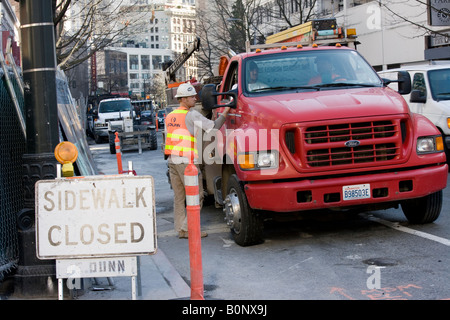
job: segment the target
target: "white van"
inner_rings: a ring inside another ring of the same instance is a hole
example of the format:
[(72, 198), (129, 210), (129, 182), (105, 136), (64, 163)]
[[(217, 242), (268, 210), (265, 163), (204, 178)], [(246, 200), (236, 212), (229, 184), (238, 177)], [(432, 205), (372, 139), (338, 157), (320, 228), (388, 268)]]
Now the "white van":
[[(393, 74), (398, 71), (406, 71), (410, 74), (412, 83), (412, 90), (410, 94), (403, 96), (408, 104), (411, 111), (425, 116), (432, 121), (435, 125), (443, 134), (445, 143), (444, 144), (448, 163), (450, 163), (450, 63), (446, 64), (428, 65), (422, 65), (410, 66), (379, 72), (380, 77), (393, 80)], [(388, 85), (395, 89), (396, 82)]]
[(100, 101), (96, 115), (94, 119), (94, 125), (93, 132), (96, 143), (100, 143), (104, 138), (108, 138), (108, 122), (110, 122), (112, 126), (116, 122), (121, 122), (125, 119), (133, 119), (134, 113), (133, 108), (132, 110), (131, 100), (127, 98), (114, 98), (110, 99), (105, 99)]

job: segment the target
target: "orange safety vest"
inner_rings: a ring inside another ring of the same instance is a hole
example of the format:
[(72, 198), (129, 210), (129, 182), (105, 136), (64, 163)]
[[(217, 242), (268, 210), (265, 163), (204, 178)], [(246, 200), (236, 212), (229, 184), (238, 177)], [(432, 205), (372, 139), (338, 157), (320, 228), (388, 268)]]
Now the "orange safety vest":
[(166, 131), (165, 152), (166, 155), (171, 155), (183, 157), (190, 159), (193, 153), (194, 159), (198, 159), (198, 153), (196, 143), (196, 138), (190, 134), (186, 126), (185, 121), (186, 114), (189, 112), (181, 107), (168, 114), (165, 120)]

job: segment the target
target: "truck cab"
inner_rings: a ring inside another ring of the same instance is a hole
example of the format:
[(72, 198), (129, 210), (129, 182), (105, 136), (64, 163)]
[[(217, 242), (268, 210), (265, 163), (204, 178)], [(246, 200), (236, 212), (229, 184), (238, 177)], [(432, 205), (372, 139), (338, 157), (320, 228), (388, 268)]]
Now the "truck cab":
[(95, 142), (99, 143), (103, 140), (109, 137), (108, 129), (108, 125), (115, 125), (116, 123), (121, 124), (124, 119), (133, 119), (134, 115), (133, 108), (131, 104), (131, 100), (127, 98), (112, 98), (110, 99), (105, 99), (100, 101), (96, 115), (94, 121), (94, 126), (93, 130)]
[(238, 54), (229, 60), (220, 86), (205, 85), (202, 90), (203, 109), (213, 110), (212, 117), (217, 118), (225, 105), (232, 107), (225, 123), (215, 141), (204, 147), (203, 159), (205, 163), (204, 176), (208, 193), (215, 195), (216, 202), (222, 205), (226, 220), (236, 243), (243, 246), (252, 245), (263, 241), (263, 223), (266, 218), (289, 213), (316, 212), (325, 209), (340, 211), (383, 209), (401, 206), (406, 217), (413, 223), (428, 223), (438, 218), (442, 204), (442, 190), (446, 187), (448, 170), (441, 133), (426, 117), (410, 111), (402, 95), (410, 92), (409, 74), (398, 72), (399, 93), (390, 89), (356, 50), (340, 45), (335, 46), (283, 47)]

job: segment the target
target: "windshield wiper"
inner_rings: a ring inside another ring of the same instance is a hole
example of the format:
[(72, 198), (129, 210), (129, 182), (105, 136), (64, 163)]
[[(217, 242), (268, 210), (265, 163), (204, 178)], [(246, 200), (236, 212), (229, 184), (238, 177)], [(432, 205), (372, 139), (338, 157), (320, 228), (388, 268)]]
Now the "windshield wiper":
[(378, 85), (374, 84), (356, 83), (350, 83), (340, 82), (336, 82), (338, 83), (334, 83), (320, 84), (314, 86), (318, 88), (333, 87), (344, 87), (348, 86), (357, 87), (374, 87)]
[(251, 92), (267, 91), (272, 90), (276, 91), (281, 90), (286, 90), (305, 89), (309, 89), (318, 90), (320, 89), (316, 87), (318, 86), (312, 85), (314, 86), (283, 86), (271, 87), (267, 87), (255, 89)]

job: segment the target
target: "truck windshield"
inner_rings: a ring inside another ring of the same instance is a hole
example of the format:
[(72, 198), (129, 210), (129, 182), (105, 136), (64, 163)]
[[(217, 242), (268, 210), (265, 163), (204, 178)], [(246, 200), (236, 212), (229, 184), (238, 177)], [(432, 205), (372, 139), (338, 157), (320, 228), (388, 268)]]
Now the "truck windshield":
[(371, 67), (356, 51), (343, 49), (329, 50), (311, 50), (287, 52), (283, 54), (278, 54), (262, 55), (251, 59), (247, 59), (244, 68), (244, 88), (247, 93), (293, 90), (328, 90), (346, 87), (354, 87), (381, 86), (382, 84), (379, 77)]
[(428, 72), (429, 81), (433, 99), (438, 101), (443, 100), (450, 100), (450, 69), (441, 69), (439, 70), (433, 70)]
[(105, 101), (100, 103), (99, 108), (99, 113), (106, 113), (115, 112), (130, 111), (131, 109), (131, 104), (129, 100), (118, 100), (116, 101)]

